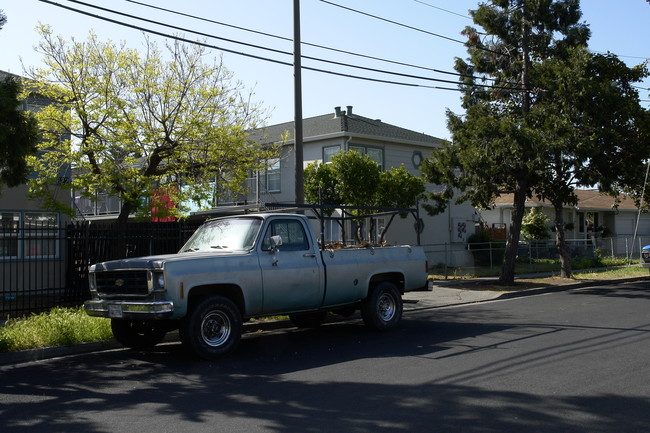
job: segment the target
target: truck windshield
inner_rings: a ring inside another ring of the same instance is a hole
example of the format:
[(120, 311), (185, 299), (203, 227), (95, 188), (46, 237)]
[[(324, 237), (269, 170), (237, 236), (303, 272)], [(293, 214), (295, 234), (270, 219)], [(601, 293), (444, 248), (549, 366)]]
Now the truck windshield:
[(263, 221), (259, 218), (226, 218), (207, 222), (198, 229), (181, 249), (180, 252), (208, 251), (217, 251), (222, 250), (231, 251), (252, 249)]

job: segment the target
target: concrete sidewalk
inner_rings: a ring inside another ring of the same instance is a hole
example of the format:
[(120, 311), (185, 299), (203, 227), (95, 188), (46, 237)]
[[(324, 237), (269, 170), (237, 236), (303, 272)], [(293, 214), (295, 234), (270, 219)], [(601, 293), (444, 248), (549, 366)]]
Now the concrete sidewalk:
[[(425, 309), (440, 308), (525, 296), (561, 291), (602, 284), (617, 284), (631, 281), (648, 280), (650, 277), (636, 277), (623, 279), (579, 282), (557, 285), (550, 285), (524, 289), (515, 288), (511, 290), (498, 290), (490, 288), (490, 281), (496, 283), (496, 279), (483, 279), (481, 289), (469, 289), (462, 287), (469, 280), (452, 280), (434, 282), (433, 290), (427, 291), (408, 292), (403, 296), (404, 302), (404, 314), (408, 315), (410, 311)], [(90, 343), (13, 352), (0, 353), (0, 366), (4, 366), (98, 351), (120, 349), (124, 347), (114, 341), (108, 342)], [(244, 332), (254, 332), (258, 330), (274, 330), (294, 327), (289, 321), (255, 322), (244, 325)], [(176, 337), (172, 334), (170, 341)]]

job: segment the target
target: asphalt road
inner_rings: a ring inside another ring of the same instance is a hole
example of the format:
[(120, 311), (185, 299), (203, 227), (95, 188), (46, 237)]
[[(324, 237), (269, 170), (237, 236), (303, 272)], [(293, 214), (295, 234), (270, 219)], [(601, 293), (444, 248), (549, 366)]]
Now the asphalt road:
[(197, 361), (187, 356), (178, 343), (167, 343), (148, 353), (121, 349), (0, 367), (0, 432), (24, 432), (339, 432), (650, 432), (650, 282), (644, 281), (445, 308), (424, 308), (407, 311), (400, 329), (385, 334), (368, 331), (359, 321), (329, 324), (315, 331), (285, 330), (248, 335), (235, 355), (219, 362)]

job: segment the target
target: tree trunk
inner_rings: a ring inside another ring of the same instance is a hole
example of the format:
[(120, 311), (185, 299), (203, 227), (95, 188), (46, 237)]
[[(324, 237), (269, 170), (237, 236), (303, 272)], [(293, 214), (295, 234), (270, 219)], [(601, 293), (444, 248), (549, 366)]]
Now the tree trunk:
[(131, 203), (123, 202), (120, 212), (116, 221), (116, 242), (112, 245), (111, 252), (112, 259), (118, 259), (125, 258), (127, 255), (126, 230), (128, 219), (133, 207)]
[(520, 183), (514, 195), (513, 210), (511, 220), (510, 230), (507, 236), (507, 240), (499, 283), (506, 285), (514, 285), (515, 265), (522, 222), (525, 210), (526, 192), (527, 186), (525, 181)]
[(563, 278), (571, 278), (571, 264), (570, 255), (566, 244), (565, 235), (563, 215), (563, 204), (561, 203), (554, 203), (555, 215), (556, 245), (560, 260), (561, 269), (560, 276)]

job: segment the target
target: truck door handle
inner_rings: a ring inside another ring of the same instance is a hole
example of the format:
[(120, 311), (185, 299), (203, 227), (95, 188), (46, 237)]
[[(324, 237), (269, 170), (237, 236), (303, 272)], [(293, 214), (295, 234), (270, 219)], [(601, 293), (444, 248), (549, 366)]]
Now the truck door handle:
[(302, 257), (311, 258), (315, 258), (316, 256), (316, 254), (314, 253), (307, 253), (302, 255), (304, 256)]

